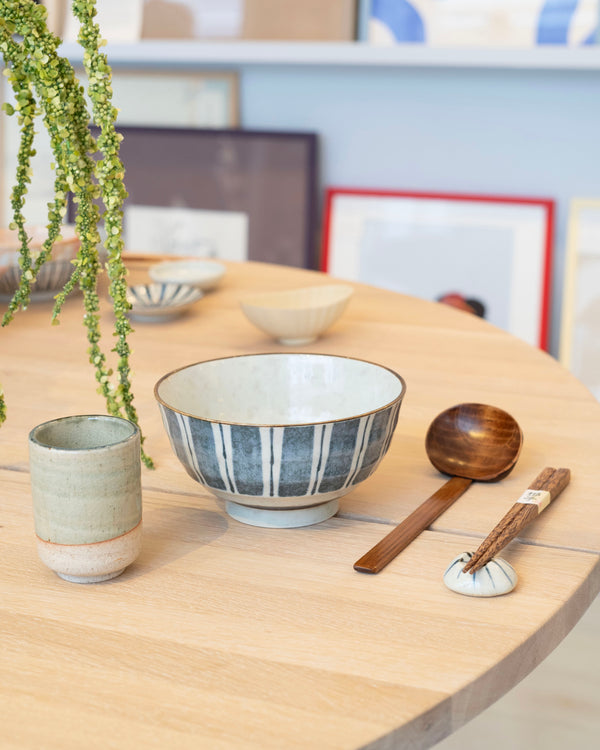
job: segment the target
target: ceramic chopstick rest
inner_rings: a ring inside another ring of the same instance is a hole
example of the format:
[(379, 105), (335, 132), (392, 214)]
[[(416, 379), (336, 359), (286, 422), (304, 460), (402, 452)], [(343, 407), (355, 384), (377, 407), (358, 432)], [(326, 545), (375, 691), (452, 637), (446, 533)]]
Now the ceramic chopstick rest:
[(495, 555), (517, 536), (522, 529), (531, 522), (554, 500), (560, 495), (570, 481), (570, 469), (546, 467), (536, 478), (480, 545), (474, 553), (466, 552), (454, 558), (444, 574), (443, 580), (447, 587), (458, 593), (474, 596), (492, 596), (507, 593), (513, 589), (517, 581), (516, 573), (509, 563)]
[(554, 500), (561, 494), (570, 481), (570, 470), (566, 468), (560, 468), (546, 467), (536, 478), (528, 488), (483, 541), (465, 567), (465, 572), (474, 572), (483, 566), (490, 560), (514, 538), (530, 523)]
[(506, 560), (498, 557), (491, 560), (480, 569), (472, 574), (462, 570), (472, 557), (472, 552), (464, 552), (454, 558), (446, 570), (443, 577), (444, 584), (451, 590), (464, 595), (476, 597), (490, 597), (502, 595), (508, 593), (514, 589), (518, 580), (516, 572)]

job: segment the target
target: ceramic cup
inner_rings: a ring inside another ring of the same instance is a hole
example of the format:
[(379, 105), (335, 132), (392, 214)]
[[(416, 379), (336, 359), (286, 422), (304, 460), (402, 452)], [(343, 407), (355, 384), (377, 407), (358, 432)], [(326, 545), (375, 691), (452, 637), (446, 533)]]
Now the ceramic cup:
[(35, 529), (39, 556), (43, 563), (65, 580), (82, 583), (104, 581), (118, 576), (139, 555), (142, 538), (142, 516), (140, 434), (137, 426), (123, 418), (101, 415), (80, 415), (57, 419), (36, 426), (29, 434), (29, 453)]

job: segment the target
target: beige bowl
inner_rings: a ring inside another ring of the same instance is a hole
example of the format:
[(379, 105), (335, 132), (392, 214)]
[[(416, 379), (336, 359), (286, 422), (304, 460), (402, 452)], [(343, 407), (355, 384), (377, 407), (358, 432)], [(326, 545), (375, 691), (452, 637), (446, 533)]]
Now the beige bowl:
[(353, 287), (349, 285), (336, 284), (332, 285), (315, 286), (298, 289), (257, 294), (244, 298), (241, 302), (242, 309), (248, 319), (261, 330), (277, 339), (280, 343), (288, 345), (302, 345), (312, 342), (336, 321), (341, 316), (353, 292)]

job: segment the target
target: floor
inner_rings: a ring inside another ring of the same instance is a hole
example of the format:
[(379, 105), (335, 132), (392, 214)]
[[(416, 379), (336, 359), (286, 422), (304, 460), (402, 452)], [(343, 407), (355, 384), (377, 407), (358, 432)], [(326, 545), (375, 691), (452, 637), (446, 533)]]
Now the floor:
[(458, 731), (435, 746), (435, 750), (478, 750), (483, 746), (488, 750), (598, 750), (600, 746), (600, 595), (573, 630), (544, 662), (509, 693)]

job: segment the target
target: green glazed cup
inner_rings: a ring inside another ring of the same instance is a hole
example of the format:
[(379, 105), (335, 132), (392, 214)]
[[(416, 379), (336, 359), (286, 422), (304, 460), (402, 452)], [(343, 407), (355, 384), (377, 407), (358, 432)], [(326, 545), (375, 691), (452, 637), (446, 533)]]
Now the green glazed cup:
[(98, 582), (116, 577), (137, 557), (141, 549), (142, 529), (142, 512), (140, 434), (136, 425), (126, 419), (102, 415), (76, 415), (49, 421), (35, 427), (29, 434), (29, 455), (35, 529), (39, 557), (42, 562), (64, 579), (76, 582)]

